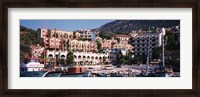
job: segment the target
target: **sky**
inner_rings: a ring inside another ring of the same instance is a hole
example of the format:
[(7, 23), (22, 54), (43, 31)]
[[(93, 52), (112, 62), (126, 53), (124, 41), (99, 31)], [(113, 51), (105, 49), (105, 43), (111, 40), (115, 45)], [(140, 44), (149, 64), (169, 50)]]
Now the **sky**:
[(36, 30), (39, 28), (52, 29), (56, 29), (69, 31), (73, 31), (81, 29), (92, 29), (97, 28), (109, 22), (115, 21), (113, 20), (108, 20), (110, 19), (106, 20), (105, 19), (101, 20), (94, 20), (96, 19), (92, 20), (80, 19), (81, 20), (75, 19), (77, 20), (20, 20), (20, 25)]

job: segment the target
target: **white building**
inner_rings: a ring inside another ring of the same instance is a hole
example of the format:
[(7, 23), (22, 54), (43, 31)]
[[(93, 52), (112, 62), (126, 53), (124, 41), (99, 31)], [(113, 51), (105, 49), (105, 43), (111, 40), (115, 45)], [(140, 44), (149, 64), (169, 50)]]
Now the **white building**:
[(82, 30), (78, 30), (74, 32), (78, 33), (76, 32), (80, 33), (80, 38), (85, 40), (94, 41), (95, 41), (96, 35), (96, 33), (88, 29), (80, 29)]
[(148, 52), (148, 42), (149, 44), (149, 52), (151, 56), (152, 52), (152, 49), (155, 47), (160, 47), (162, 44), (162, 31), (165, 36), (165, 30), (164, 28), (160, 29), (161, 28), (157, 29), (156, 28), (156, 32), (134, 32), (132, 35), (132, 39), (133, 43), (132, 44), (134, 47), (133, 52), (134, 50), (134, 55), (139, 55), (146, 54), (147, 56)]
[[(73, 52), (74, 56), (74, 60), (77, 65), (81, 65), (83, 63), (93, 64), (97, 64), (97, 65), (103, 62), (114, 63), (116, 62), (116, 53), (109, 52), (107, 53), (101, 53), (85, 52)], [(62, 52), (60, 51), (56, 51), (56, 55), (58, 59), (58, 57), (61, 58), (66, 59), (66, 57), (68, 53), (67, 51)], [(55, 54), (54, 56), (54, 50), (47, 50), (47, 58), (54, 58)]]

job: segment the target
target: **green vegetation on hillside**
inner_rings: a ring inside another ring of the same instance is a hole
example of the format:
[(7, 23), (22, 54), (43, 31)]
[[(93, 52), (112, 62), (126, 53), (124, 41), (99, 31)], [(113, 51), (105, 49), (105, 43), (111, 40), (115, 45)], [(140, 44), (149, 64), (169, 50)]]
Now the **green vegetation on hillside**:
[(165, 36), (165, 38), (166, 48), (164, 49), (172, 51), (173, 50), (180, 50), (180, 42), (178, 38), (178, 34), (175, 34), (171, 32), (167, 32)]
[(30, 47), (25, 45), (20, 45), (20, 58), (28, 58), (26, 57), (31, 56), (31, 53), (32, 51)]
[(122, 55), (121, 51), (117, 53), (117, 64), (118, 62), (117, 66), (121, 67), (119, 66), (126, 64), (130, 65), (133, 64), (132, 52), (131, 54), (130, 52), (126, 55)]
[(36, 37), (37, 37), (36, 31), (23, 26), (20, 26), (20, 58), (25, 58), (25, 56), (28, 57), (26, 56), (30, 57), (31, 55), (32, 50), (31, 50), (30, 46), (32, 45), (36, 45), (37, 43)]
[(113, 33), (105, 32), (101, 32), (100, 34), (99, 32), (99, 37), (101, 37), (103, 39), (112, 39), (113, 36), (114, 38), (114, 34)]
[(170, 31), (166, 33), (165, 38), (165, 46), (166, 52), (165, 52), (166, 54), (165, 55), (167, 59), (166, 60), (166, 64), (171, 65), (178, 67), (180, 67), (180, 41), (178, 37), (179, 37), (179, 34), (175, 34), (171, 32), (173, 31)]

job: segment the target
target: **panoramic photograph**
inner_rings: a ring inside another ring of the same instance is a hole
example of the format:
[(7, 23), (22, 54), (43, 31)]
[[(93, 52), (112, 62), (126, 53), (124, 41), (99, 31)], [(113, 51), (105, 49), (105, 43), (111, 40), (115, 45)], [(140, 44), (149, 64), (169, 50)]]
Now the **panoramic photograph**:
[(68, 19), (64, 20), (42, 19), (21, 19), (20, 22), (20, 58), (19, 68), (20, 72), (20, 77), (83, 77), (180, 77), (180, 20), (128, 20), (94, 19)]

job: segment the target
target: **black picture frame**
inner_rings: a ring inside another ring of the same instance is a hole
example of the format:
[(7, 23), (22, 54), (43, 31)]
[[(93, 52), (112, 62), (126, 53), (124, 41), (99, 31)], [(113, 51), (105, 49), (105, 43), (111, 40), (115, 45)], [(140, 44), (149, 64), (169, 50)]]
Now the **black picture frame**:
[[(42, 96), (49, 97), (62, 97), (66, 96), (77, 97), (88, 97), (86, 96), (95, 97), (109, 96), (122, 97), (120, 96), (127, 97), (165, 97), (196, 97), (200, 96), (200, 91), (199, 89), (200, 85), (199, 81), (200, 77), (199, 55), (200, 43), (198, 37), (200, 35), (200, 31), (198, 27), (199, 23), (199, 16), (200, 4), (198, 0), (93, 0), (66, 0), (68, 1), (60, 0), (32, 0), (28, 1), (24, 0), (3, 0), (1, 3), (1, 24), (0, 43), (1, 47), (0, 49), (1, 53), (0, 62), (0, 87), (1, 91), (0, 92), (0, 96), (5, 97), (44, 97)], [(67, 89), (63, 90), (57, 89), (52, 89), (48, 90), (44, 89), (8, 89), (8, 36), (8, 8), (192, 8), (192, 58), (192, 89), (147, 89), (149, 90), (141, 89), (101, 89), (103, 90), (95, 89)]]

